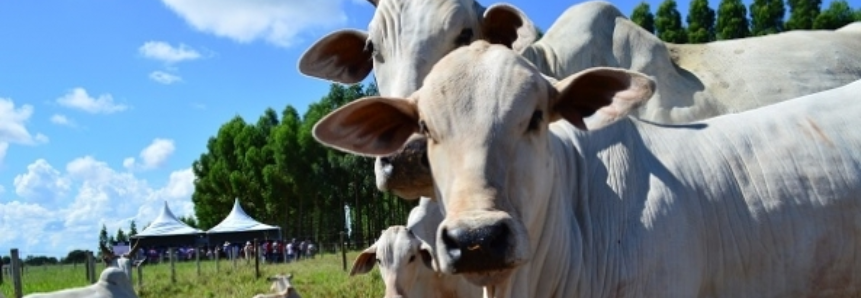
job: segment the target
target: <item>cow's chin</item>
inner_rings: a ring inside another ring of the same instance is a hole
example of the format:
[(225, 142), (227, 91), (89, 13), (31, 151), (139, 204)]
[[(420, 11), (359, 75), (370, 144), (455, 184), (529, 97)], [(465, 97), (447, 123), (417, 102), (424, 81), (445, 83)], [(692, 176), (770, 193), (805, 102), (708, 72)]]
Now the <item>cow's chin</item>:
[(494, 286), (499, 285), (507, 281), (514, 271), (514, 267), (509, 269), (498, 270), (476, 273), (463, 273), (462, 276), (469, 282), (473, 284), (481, 287)]

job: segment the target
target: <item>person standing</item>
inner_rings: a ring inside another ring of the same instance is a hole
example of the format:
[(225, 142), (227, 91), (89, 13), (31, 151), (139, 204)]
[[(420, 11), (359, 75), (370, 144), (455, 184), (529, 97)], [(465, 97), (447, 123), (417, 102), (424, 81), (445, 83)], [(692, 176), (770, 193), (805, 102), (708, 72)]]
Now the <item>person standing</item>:
[(285, 249), (286, 249), (287, 253), (287, 258), (286, 262), (288, 263), (292, 261), (294, 257), (294, 246), (292, 242), (287, 242)]

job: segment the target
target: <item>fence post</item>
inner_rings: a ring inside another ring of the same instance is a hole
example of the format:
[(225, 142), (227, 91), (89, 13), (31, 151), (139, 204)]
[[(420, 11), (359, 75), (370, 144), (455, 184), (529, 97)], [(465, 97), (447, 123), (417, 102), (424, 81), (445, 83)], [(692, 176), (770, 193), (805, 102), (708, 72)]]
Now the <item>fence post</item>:
[[(91, 259), (90, 268), (91, 266), (90, 277), (90, 284), (94, 284), (96, 282), (97, 278), (96, 279), (97, 273), (97, 262), (95, 257), (94, 255)], [(93, 254), (93, 252), (90, 253)]]
[(143, 264), (141, 264), (137, 266), (138, 276), (138, 295), (139, 293), (139, 296), (142, 291), (143, 276), (142, 271), (143, 273), (142, 267), (143, 269)]
[(90, 285), (91, 284), (95, 283), (95, 263), (94, 259), (93, 252), (88, 250), (86, 253), (86, 258), (87, 275), (87, 279)]
[(198, 278), (201, 274), (200, 259), (200, 256), (201, 250), (199, 245), (198, 244), (195, 248), (195, 255), (196, 267), (196, 271)]
[(345, 244), (344, 240), (345, 232), (342, 231), (338, 234), (340, 234), (340, 242), (342, 258), (342, 263), (343, 271), (347, 272), (347, 264), (346, 251)]
[(237, 247), (231, 245), (229, 248), (230, 248), (230, 255), (232, 259), (233, 263), (233, 266), (234, 272), (237, 268)]
[(220, 254), (219, 255), (220, 249), (214, 249), (215, 251), (215, 262), (216, 272), (219, 272)]
[(169, 247), (169, 255), (171, 274), (171, 281), (174, 285), (176, 283), (175, 268), (175, 258), (174, 253), (175, 251), (173, 247)]
[(11, 273), (13, 282), (14, 294), (13, 294), (15, 298), (19, 298), (23, 297), (21, 274), (20, 266), (19, 253), (18, 249), (11, 249)]
[(4, 265), (2, 261), (2, 255), (0, 255), (0, 285), (2, 285), (4, 281), (3, 282), (4, 273), (5, 275), (5, 270)]
[(260, 253), (258, 252), (262, 251), (258, 249), (258, 239), (254, 237), (253, 244), (253, 245), (255, 249), (254, 257), (255, 261), (255, 275), (258, 280), (260, 278), (259, 265), (259, 257)]

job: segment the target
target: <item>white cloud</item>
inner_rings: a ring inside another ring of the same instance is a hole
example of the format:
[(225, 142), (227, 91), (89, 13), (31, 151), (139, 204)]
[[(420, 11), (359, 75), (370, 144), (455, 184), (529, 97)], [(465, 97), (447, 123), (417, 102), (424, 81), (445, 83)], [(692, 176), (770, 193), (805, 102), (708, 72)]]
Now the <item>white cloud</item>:
[(38, 159), (27, 167), (27, 173), (18, 175), (14, 179), (13, 184), (17, 195), (31, 203), (48, 204), (54, 203), (70, 189), (70, 181), (65, 178), (44, 159)]
[(55, 169), (45, 160), (38, 160), (29, 166), (27, 172), (16, 178), (16, 194), (18, 185), (27, 185), (26, 191), (38, 190), (47, 194), (53, 189), (54, 203), (35, 202), (25, 198), (0, 204), (0, 252), (13, 247), (21, 249), (22, 254), (40, 254), (63, 256), (72, 249), (94, 249), (103, 223), (112, 234), (120, 227), (127, 232), (130, 220), (135, 220), (139, 229), (156, 218), (166, 200), (174, 213), (178, 215), (193, 214), (193, 204), (190, 199), (194, 189), (192, 168), (182, 169), (171, 173), (167, 182), (162, 187), (151, 187), (147, 181), (128, 172), (117, 172), (106, 163), (85, 155), (68, 163), (63, 171)]
[(241, 43), (245, 43), (260, 39), (265, 40), (275, 45), (285, 47), (295, 43), (302, 32), (314, 28), (328, 28), (344, 24), (347, 18), (345, 13), (341, 7), (343, 0), (261, 0), (251, 1), (217, 0), (204, 1), (192, 0), (161, 0), (165, 5), (176, 13), (197, 30), (232, 39)]
[(193, 60), (201, 58), (201, 54), (185, 44), (180, 44), (176, 48), (165, 42), (159, 41), (147, 41), (139, 49), (139, 53), (145, 57), (156, 60), (162, 61), (169, 64), (175, 63), (187, 60)]
[(45, 135), (41, 133), (37, 133), (34, 139), (37, 143), (47, 143), (49, 142), (49, 138)]
[(123, 167), (130, 170), (133, 169), (133, 168), (135, 164), (135, 158), (131, 157), (130, 157), (123, 159)]
[(69, 92), (56, 100), (60, 105), (71, 108), (77, 109), (94, 114), (100, 114), (98, 113), (108, 114), (126, 110), (128, 107), (122, 104), (118, 104), (114, 102), (113, 97), (109, 94), (104, 94), (100, 95), (96, 98), (90, 96), (84, 88), (77, 87), (73, 89)]
[(176, 75), (161, 71), (155, 71), (149, 74), (150, 79), (159, 83), (167, 85), (182, 81), (182, 78)]
[(141, 151), (139, 155), (141, 161), (138, 165), (135, 158), (131, 157), (124, 159), (123, 164), (124, 167), (130, 170), (137, 169), (147, 170), (157, 168), (162, 165), (175, 150), (175, 145), (173, 140), (167, 139), (155, 138), (152, 143)]
[(174, 141), (167, 139), (155, 139), (152, 144), (143, 150), (140, 154), (140, 156), (143, 160), (143, 166), (146, 168), (154, 168), (163, 164), (170, 155), (174, 152), (175, 148)]
[(59, 114), (55, 114), (51, 116), (50, 121), (55, 124), (72, 127), (76, 126), (75, 125), (74, 121), (70, 120), (69, 118), (64, 115)]
[(34, 145), (41, 143), (47, 143), (48, 137), (40, 133), (33, 135), (27, 129), (26, 124), (34, 112), (33, 106), (26, 104), (16, 108), (14, 102), (10, 99), (0, 98), (0, 164), (3, 161), (8, 151), (9, 145), (13, 143), (15, 144)]
[(25, 124), (33, 114), (33, 106), (24, 104), (16, 109), (14, 102), (10, 99), (0, 98), (0, 143), (36, 144), (38, 140), (32, 135), (28, 131)]

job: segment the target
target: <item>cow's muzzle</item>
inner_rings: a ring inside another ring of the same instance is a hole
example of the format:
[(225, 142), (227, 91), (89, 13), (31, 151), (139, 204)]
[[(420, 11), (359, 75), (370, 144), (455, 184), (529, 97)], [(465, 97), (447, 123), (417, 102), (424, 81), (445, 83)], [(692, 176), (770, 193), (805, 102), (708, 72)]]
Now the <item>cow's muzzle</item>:
[(377, 186), (380, 191), (390, 191), (401, 198), (411, 200), (421, 197), (431, 197), (433, 194), (433, 180), (427, 157), (426, 138), (420, 134), (413, 134), (402, 149), (398, 152), (389, 156), (377, 158), (375, 164), (375, 173)]
[(437, 253), (442, 271), (451, 274), (465, 274), (470, 281), (480, 286), (485, 286), (495, 284), (499, 277), (505, 277), (516, 267), (524, 262), (528, 245), (522, 226), (505, 213), (497, 211), (480, 211), (464, 216), (459, 215), (451, 219), (447, 219), (439, 226), (437, 238)]

